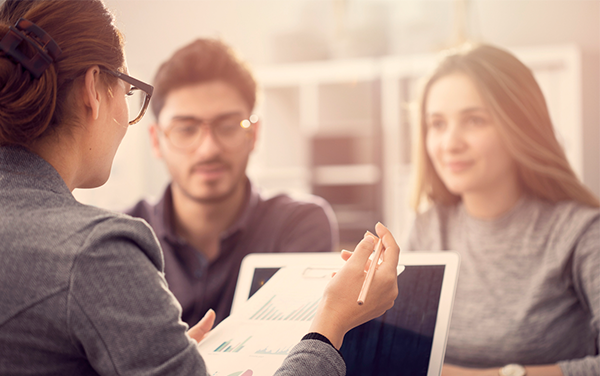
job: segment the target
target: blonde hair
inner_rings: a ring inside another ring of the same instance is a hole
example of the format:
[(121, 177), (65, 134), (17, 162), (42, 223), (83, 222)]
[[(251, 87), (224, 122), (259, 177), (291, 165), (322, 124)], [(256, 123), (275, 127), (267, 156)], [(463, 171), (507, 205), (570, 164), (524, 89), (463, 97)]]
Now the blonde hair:
[(600, 207), (600, 203), (597, 197), (579, 181), (568, 162), (565, 153), (556, 138), (546, 103), (541, 90), (529, 68), (507, 51), (488, 45), (466, 45), (457, 49), (446, 51), (441, 62), (424, 83), (418, 101), (418, 121), (419, 125), (417, 147), (415, 151), (416, 170), (411, 202), (413, 208), (418, 212), (423, 202), (446, 205), (458, 203), (461, 197), (450, 192), (436, 172), (426, 150), (425, 143), (427, 129), (425, 125), (426, 102), (430, 88), (438, 79), (453, 73), (466, 74), (475, 84), (499, 126), (499, 133), (509, 152), (517, 164), (519, 178), (525, 190), (531, 194), (553, 203), (565, 200), (571, 200), (593, 207)]

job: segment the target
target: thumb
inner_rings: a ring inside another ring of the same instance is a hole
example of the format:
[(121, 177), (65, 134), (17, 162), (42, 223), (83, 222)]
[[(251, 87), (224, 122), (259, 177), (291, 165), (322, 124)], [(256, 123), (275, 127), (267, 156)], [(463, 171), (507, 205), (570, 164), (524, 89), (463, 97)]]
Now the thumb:
[(209, 309), (205, 315), (198, 323), (188, 330), (188, 335), (197, 342), (200, 342), (208, 333), (213, 327), (216, 315), (213, 309)]

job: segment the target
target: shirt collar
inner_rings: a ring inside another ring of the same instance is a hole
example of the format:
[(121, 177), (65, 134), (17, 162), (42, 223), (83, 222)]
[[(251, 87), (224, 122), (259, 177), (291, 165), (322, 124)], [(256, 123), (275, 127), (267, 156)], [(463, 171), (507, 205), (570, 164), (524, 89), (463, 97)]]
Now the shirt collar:
[[(252, 213), (260, 201), (260, 193), (258, 188), (246, 177), (245, 186), (245, 197), (239, 213), (236, 219), (232, 225), (220, 234), (221, 241), (226, 239), (247, 227)], [(157, 206), (157, 214), (162, 220), (164, 225), (156, 233), (157, 237), (162, 237), (173, 243), (180, 244), (186, 243), (182, 238), (177, 235), (174, 225), (174, 208), (172, 198), (172, 193), (171, 184), (169, 184)]]
[(240, 213), (237, 218), (231, 226), (221, 233), (220, 238), (223, 240), (228, 238), (236, 233), (245, 229), (248, 225), (252, 213), (260, 201), (260, 196), (259, 189), (246, 177), (245, 190), (245, 198)]
[(164, 193), (157, 206), (157, 216), (162, 220), (163, 224), (156, 232), (157, 237), (164, 238), (172, 243), (178, 244), (182, 244), (183, 240), (175, 233), (174, 222), (172, 194), (171, 183), (166, 188)]

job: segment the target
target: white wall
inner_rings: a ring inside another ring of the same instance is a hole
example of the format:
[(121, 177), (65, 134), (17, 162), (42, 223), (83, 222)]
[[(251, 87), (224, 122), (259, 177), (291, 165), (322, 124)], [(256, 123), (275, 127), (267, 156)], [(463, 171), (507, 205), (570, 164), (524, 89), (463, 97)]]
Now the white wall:
[[(198, 37), (220, 37), (230, 44), (254, 67), (293, 61), (408, 54), (436, 51), (450, 42), (455, 5), (451, 0), (399, 0), (393, 1), (351, 0), (106, 0), (107, 5), (116, 15), (118, 25), (127, 37), (126, 51), (131, 75), (150, 82), (159, 64), (178, 48)], [(600, 53), (600, 0), (479, 0), (469, 2), (467, 30), (473, 38), (502, 46), (521, 47), (573, 43), (583, 50), (583, 82), (584, 181), (596, 194), (600, 194), (600, 131), (599, 59)], [(76, 196), (82, 201), (109, 208), (118, 209), (131, 205), (143, 196), (159, 196), (168, 179), (164, 167), (152, 157), (148, 144), (147, 126), (152, 117), (148, 114), (143, 121), (130, 129), (116, 157), (111, 177), (105, 186), (92, 190), (76, 190)]]

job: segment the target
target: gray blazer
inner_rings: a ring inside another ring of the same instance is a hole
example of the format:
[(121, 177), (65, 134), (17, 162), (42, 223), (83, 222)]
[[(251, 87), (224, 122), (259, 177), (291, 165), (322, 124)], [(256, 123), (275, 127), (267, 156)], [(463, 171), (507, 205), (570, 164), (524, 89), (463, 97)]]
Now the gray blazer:
[[(76, 201), (57, 171), (42, 158), (20, 147), (0, 147), (0, 374), (93, 375), (207, 375), (206, 368), (194, 342), (186, 335), (187, 325), (180, 320), (181, 308), (169, 290), (164, 278), (162, 253), (153, 232), (144, 221), (82, 204)], [(293, 350), (276, 375), (345, 375), (345, 366), (342, 358), (333, 347), (318, 340), (303, 340)]]

